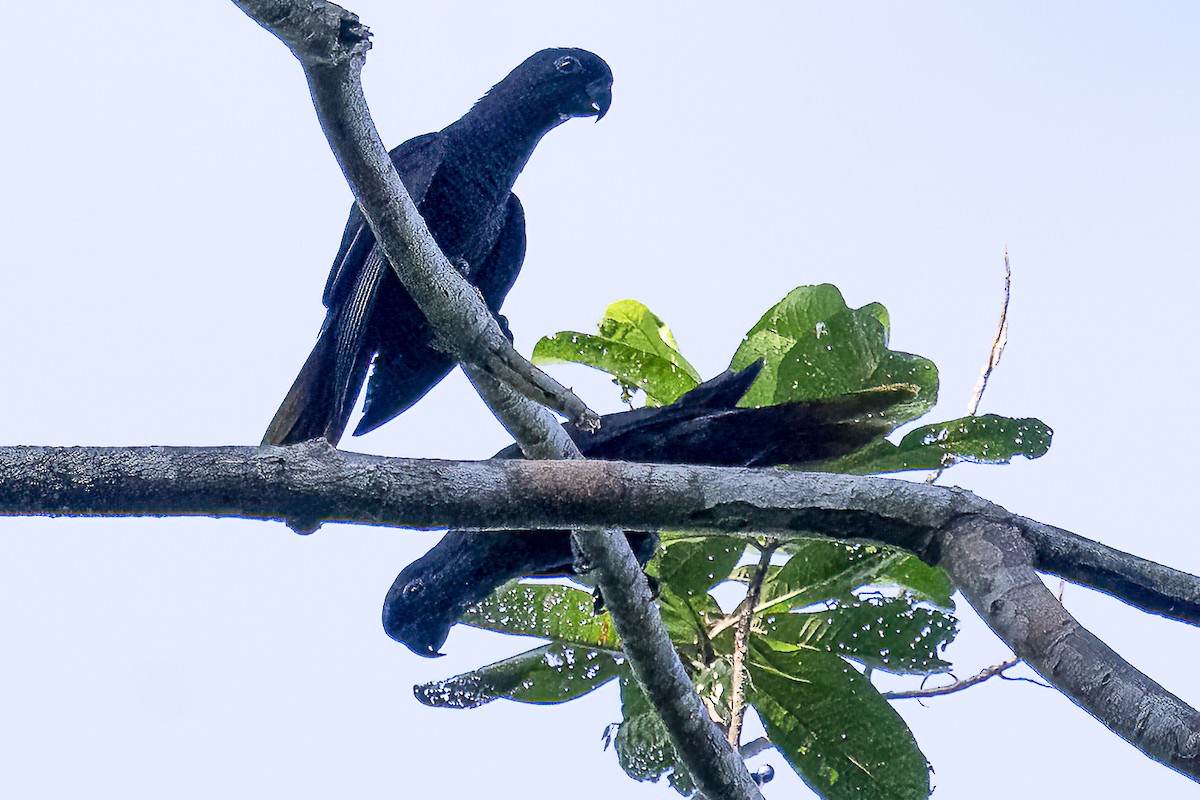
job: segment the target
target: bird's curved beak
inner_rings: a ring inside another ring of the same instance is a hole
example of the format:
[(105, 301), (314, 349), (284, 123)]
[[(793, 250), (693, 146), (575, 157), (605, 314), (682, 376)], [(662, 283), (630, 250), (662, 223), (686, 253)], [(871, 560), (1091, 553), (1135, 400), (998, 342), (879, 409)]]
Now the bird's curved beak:
[(591, 101), (592, 110), (596, 117), (597, 122), (604, 117), (611, 105), (612, 98), (611, 87), (611, 81), (604, 77), (586, 85), (586, 92)]

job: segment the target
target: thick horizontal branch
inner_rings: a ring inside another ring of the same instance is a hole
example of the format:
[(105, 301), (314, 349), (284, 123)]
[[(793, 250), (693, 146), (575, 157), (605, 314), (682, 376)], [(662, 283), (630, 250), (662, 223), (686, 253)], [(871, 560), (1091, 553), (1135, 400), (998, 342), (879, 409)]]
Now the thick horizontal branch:
[(894, 480), (780, 470), (660, 465), (597, 461), (452, 461), (380, 457), (337, 450), (320, 440), (291, 446), (76, 448), (0, 447), (0, 514), (89, 516), (94, 515), (213, 516), (285, 521), (305, 531), (327, 521), (428, 529), (441, 527), (509, 529), (619, 526), (629, 530), (650, 531), (664, 528), (732, 533), (751, 531), (781, 535), (816, 532), (843, 538), (870, 538), (930, 557), (932, 532), (957, 516), (997, 508), (965, 491)]
[[(978, 612), (1023, 660), (1113, 730), (1157, 760), (1195, 778), (1200, 776), (1200, 715), (1138, 671), (1071, 619), (1033, 571), (1043, 551), (1067, 533), (1021, 518), (964, 490), (888, 479), (779, 470), (636, 464), (619, 462), (502, 460), (483, 462), (392, 459), (343, 452), (316, 442), (288, 447), (171, 448), (0, 448), (0, 514), (231, 516), (298, 521), (308, 528), (327, 521), (418, 527), (670, 529), (732, 533), (752, 531), (783, 537), (822, 534), (842, 538), (865, 538), (910, 550), (931, 563), (941, 562)], [(1102, 548), (1109, 578), (1120, 573), (1120, 561), (1133, 573), (1149, 562)], [(1167, 576), (1194, 592), (1200, 579), (1172, 570)]]
[(1109, 548), (1060, 529), (1015, 515), (965, 490), (892, 479), (794, 471), (592, 461), (583, 462), (503, 460), (476, 462), (386, 458), (337, 450), (317, 441), (288, 447), (177, 448), (173, 447), (93, 448), (0, 447), (0, 514), (225, 516), (285, 521), (304, 531), (327, 521), (420, 528), (444, 527), (509, 529), (619, 526), (631, 530), (674, 529), (730, 533), (752, 531), (783, 536), (815, 532), (841, 538), (867, 538), (912, 551), (932, 564), (941, 559), (934, 533), (961, 515), (976, 515), (1012, 524), (1032, 546), (1035, 567), (1087, 586), (1099, 575), (1096, 587), (1141, 609), (1200, 625), (1200, 578)]

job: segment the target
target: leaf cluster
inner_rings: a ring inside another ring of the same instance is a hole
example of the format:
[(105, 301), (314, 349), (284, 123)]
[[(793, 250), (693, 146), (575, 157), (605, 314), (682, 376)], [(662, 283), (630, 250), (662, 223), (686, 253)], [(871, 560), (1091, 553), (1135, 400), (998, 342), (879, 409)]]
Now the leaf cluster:
[[(869, 680), (873, 670), (922, 676), (950, 669), (942, 654), (956, 632), (950, 584), (944, 573), (907, 554), (867, 543), (836, 542), (816, 536), (784, 543), (765, 539), (692, 536), (664, 531), (659, 553), (648, 569), (658, 580), (660, 610), (673, 642), (714, 720), (728, 729), (745, 704), (755, 709), (773, 746), (817, 793), (826, 798), (924, 798), (930, 794), (929, 767), (906, 724)], [(595, 614), (592, 593), (571, 586), (522, 582), (510, 585), (467, 612), (462, 622), (480, 628), (548, 640), (547, 644), (472, 672), (417, 687), (418, 698), (430, 705), (467, 709), (500, 698), (529, 703), (566, 703), (616, 678), (621, 684), (622, 719), (604, 733), (624, 770), (637, 780), (667, 779), (684, 796), (695, 789), (663, 726), (632, 677), (607, 614)], [(839, 398), (889, 390), (897, 400), (879, 413), (888, 431), (920, 418), (935, 405), (938, 387), (937, 368), (926, 358), (889, 349), (889, 316), (879, 303), (850, 309), (835, 286), (798, 287), (767, 312), (746, 335), (729, 365), (739, 370), (761, 360), (764, 368), (741, 402), (745, 407)], [(697, 371), (682, 355), (668, 326), (641, 303), (628, 299), (609, 306), (596, 334), (565, 332), (540, 340), (533, 353), (534, 363), (576, 362), (613, 374), (627, 402), (640, 390), (649, 405), (667, 405), (702, 382)], [(882, 437), (818, 469), (862, 473), (944, 468), (958, 462), (1006, 463), (1019, 454), (1034, 459), (1047, 451), (1052, 431), (1040, 421), (985, 415), (920, 426), (894, 443)], [(750, 631), (741, 653), (735, 627)]]

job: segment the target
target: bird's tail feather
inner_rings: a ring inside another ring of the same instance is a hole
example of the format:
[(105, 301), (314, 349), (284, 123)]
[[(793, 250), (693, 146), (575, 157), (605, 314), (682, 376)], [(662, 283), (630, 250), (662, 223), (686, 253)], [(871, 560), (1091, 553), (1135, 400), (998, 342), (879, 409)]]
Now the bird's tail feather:
[(262, 444), (279, 445), (291, 444), (321, 437), (336, 446), (345, 430), (357, 396), (357, 390), (352, 397), (350, 387), (361, 388), (370, 360), (370, 351), (358, 358), (349, 374), (339, 380), (336, 339), (330, 327), (325, 327), (271, 422), (262, 440)]

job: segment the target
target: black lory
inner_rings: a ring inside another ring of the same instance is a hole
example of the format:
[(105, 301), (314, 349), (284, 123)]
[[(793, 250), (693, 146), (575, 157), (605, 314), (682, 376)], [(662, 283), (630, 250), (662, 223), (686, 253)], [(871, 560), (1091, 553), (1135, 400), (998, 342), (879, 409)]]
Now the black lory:
[[(741, 409), (736, 406), (761, 370), (761, 361), (736, 373), (727, 371), (663, 407), (649, 407), (603, 416), (600, 429), (594, 435), (564, 426), (585, 457), (598, 459), (733, 466), (803, 465), (833, 459), (853, 451), (887, 434), (893, 427), (880, 412), (912, 398), (912, 387), (896, 386), (829, 399)], [(406, 567), (396, 578), (383, 604), (383, 625), (388, 634), (422, 656), (437, 656), (453, 625), (468, 606), (483, 599), (508, 580), (524, 576), (571, 575), (577, 570), (569, 532), (558, 530), (471, 533), (450, 530), (429, 552)], [(629, 542), (643, 564), (654, 554), (657, 539), (650, 533), (629, 533)], [(515, 445), (498, 453), (497, 458), (521, 457)]]
[[(441, 131), (412, 138), (389, 153), (400, 177), (442, 251), (464, 276), (479, 288), (490, 310), (499, 318), (499, 310), (522, 265), (525, 249), (524, 213), (512, 186), (544, 134), (573, 116), (603, 117), (611, 103), (612, 72), (601, 58), (585, 50), (566, 48), (541, 50), (520, 64), (458, 120)], [(327, 314), (316, 344), (263, 437), (264, 444), (286, 444), (321, 437), (338, 444), (372, 362), (363, 416), (354, 432), (361, 435), (405, 411), (445, 377), (455, 364), (449, 356), (433, 347), (430, 326), (377, 247), (374, 236), (356, 204), (351, 211), (323, 296)]]

